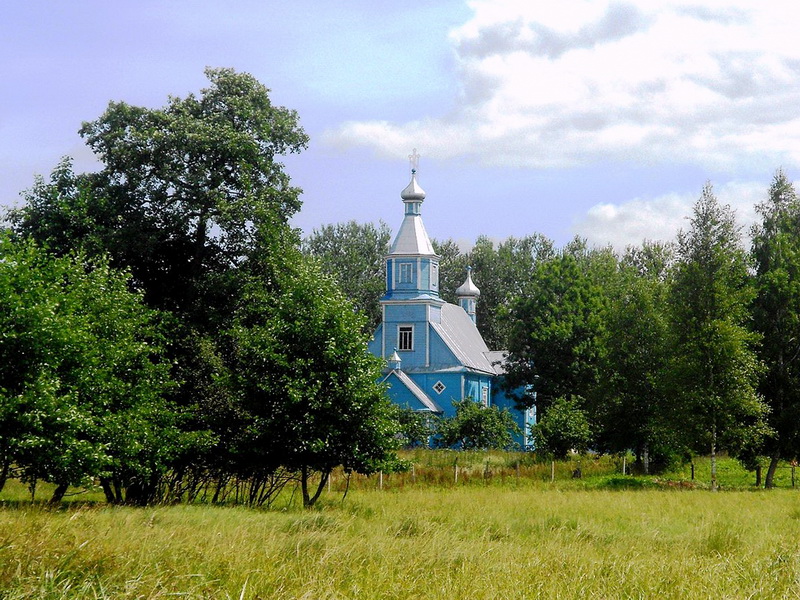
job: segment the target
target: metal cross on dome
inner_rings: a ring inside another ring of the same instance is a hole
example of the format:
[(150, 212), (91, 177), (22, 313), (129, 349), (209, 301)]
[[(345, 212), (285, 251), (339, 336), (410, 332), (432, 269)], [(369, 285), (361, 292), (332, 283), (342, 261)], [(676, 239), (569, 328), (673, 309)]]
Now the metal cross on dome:
[(417, 149), (415, 147), (412, 152), (408, 157), (410, 162), (412, 174), (416, 172), (418, 168), (420, 155), (417, 153)]

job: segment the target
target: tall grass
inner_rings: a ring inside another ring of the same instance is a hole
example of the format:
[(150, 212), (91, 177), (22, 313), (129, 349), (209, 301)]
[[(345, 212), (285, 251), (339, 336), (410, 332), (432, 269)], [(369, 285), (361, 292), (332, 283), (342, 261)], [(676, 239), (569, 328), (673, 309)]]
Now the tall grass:
[(739, 491), (714, 494), (696, 490), (651, 490), (565, 489), (549, 486), (470, 486), (424, 487), (392, 491), (360, 490), (343, 501), (331, 493), (317, 511), (261, 511), (237, 507), (180, 506), (140, 509), (83, 504), (56, 511), (24, 503), (0, 509), (0, 599), (130, 598), (427, 598), (451, 600), (455, 598), (766, 598), (797, 597), (800, 574), (800, 496), (789, 489), (757, 494)]

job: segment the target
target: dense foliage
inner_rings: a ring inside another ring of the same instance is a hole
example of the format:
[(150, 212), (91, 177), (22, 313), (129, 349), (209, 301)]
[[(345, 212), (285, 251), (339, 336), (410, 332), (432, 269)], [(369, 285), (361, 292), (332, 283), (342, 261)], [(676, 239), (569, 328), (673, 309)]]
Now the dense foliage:
[(508, 410), (500, 410), (493, 406), (486, 406), (469, 398), (454, 402), (455, 410), (455, 416), (440, 421), (436, 430), (438, 446), (449, 448), (453, 447), (466, 450), (507, 449), (514, 447), (513, 435), (521, 433)]
[[(45, 439), (40, 445), (49, 452), (94, 463), (54, 472), (50, 462), (25, 476), (68, 483), (99, 476), (110, 501), (146, 502), (192, 498), (212, 484), (217, 487), (214, 498), (221, 501), (232, 486), (252, 504), (268, 502), (288, 481), (299, 480), (308, 506), (317, 498), (307, 487), (313, 472), (323, 480), (335, 465), (365, 473), (392, 466), (396, 421), (378, 383), (379, 365), (366, 351), (363, 321), (328, 279), (299, 252), (300, 241), (288, 220), (300, 208), (299, 189), (292, 186), (278, 156), (303, 150), (308, 140), (294, 111), (272, 105), (267, 89), (251, 76), (228, 69), (207, 69), (210, 86), (198, 96), (171, 97), (164, 108), (150, 109), (113, 101), (102, 116), (79, 130), (103, 166), (97, 173), (75, 174), (67, 158), (55, 169), (49, 181), (38, 179), (10, 220), (16, 237), (36, 243), (56, 256), (80, 255), (130, 274), (129, 288), (159, 315), (165, 362), (172, 364), (173, 387), (151, 391), (124, 352), (95, 358), (97, 376), (103, 369), (124, 372), (130, 380), (112, 399), (94, 391), (75, 398), (79, 407), (98, 402), (111, 418), (88, 422), (79, 411), (73, 416), (84, 430), (113, 431), (85, 446), (74, 452)], [(129, 321), (115, 318), (115, 305), (99, 292), (85, 306), (97, 338), (80, 341), (100, 353), (107, 336)], [(12, 391), (56, 403), (76, 393), (59, 391), (60, 374), (49, 379), (34, 372)], [(139, 457), (138, 471), (118, 473), (105, 466), (105, 450), (114, 447)], [(128, 394), (144, 425), (114, 423)], [(64, 423), (55, 403), (52, 409), (3, 411), (29, 419), (38, 414)], [(82, 360), (68, 339), (49, 352), (65, 362)], [(181, 446), (158, 436), (163, 428), (176, 423), (187, 442)], [(32, 315), (28, 326), (50, 331), (46, 315)], [(148, 408), (138, 408), (136, 393), (150, 392)], [(82, 329), (63, 323), (53, 326), (58, 335)], [(92, 386), (102, 386), (103, 377), (94, 378)], [(54, 291), (53, 304), (63, 303)], [(14, 456), (14, 465), (27, 464)]]
[(0, 373), (0, 490), (11, 471), (33, 486), (40, 479), (57, 484), (54, 500), (60, 500), (69, 485), (81, 485), (98, 479), (111, 495), (113, 489), (126, 489), (132, 501), (141, 501), (147, 487), (167, 471), (172, 457), (192, 441), (179, 427), (179, 415), (165, 395), (170, 382), (155, 313), (145, 307), (140, 294), (129, 292), (126, 275), (110, 268), (104, 261), (91, 261), (81, 254), (54, 258), (31, 243), (11, 241), (7, 236), (0, 238), (0, 330), (2, 334)]

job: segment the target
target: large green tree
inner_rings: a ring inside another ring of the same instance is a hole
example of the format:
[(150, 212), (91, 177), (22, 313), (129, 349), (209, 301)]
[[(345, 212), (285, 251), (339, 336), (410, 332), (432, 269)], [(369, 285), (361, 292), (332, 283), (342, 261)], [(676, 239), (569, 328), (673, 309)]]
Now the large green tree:
[[(676, 449), (668, 413), (669, 395), (663, 380), (669, 354), (668, 337), (666, 263), (659, 259), (664, 256), (664, 248), (658, 245), (645, 244), (641, 247), (628, 249), (622, 259), (616, 287), (609, 295), (603, 342), (604, 352), (601, 362), (601, 374), (599, 382), (599, 396), (594, 409), (599, 448), (611, 452), (621, 452), (631, 449), (635, 452), (637, 464), (645, 473), (649, 472), (652, 457), (657, 467), (666, 466)], [(647, 257), (656, 257), (655, 262)]]
[(682, 431), (688, 444), (698, 451), (710, 453), (712, 490), (717, 488), (717, 455), (721, 448), (735, 453), (742, 448), (756, 443), (766, 430), (764, 422), (766, 407), (756, 391), (759, 366), (754, 350), (755, 337), (745, 326), (753, 290), (749, 283), (746, 256), (740, 244), (740, 235), (732, 210), (718, 202), (708, 183), (694, 207), (689, 230), (678, 234), (676, 271), (670, 294), (672, 342), (671, 381), (680, 412)]
[[(56, 168), (48, 182), (39, 178), (26, 197), (26, 204), (11, 214), (13, 229), (20, 236), (33, 239), (60, 256), (78, 249), (95, 256), (107, 253), (113, 266), (131, 272), (131, 287), (142, 291), (149, 306), (171, 313), (168, 349), (179, 385), (170, 394), (193, 418), (185, 426), (197, 432), (212, 430), (219, 443), (201, 459), (199, 469), (217, 469), (230, 450), (226, 447), (237, 406), (228, 386), (228, 358), (219, 344), (221, 333), (231, 327), (242, 285), (263, 255), (281, 254), (288, 238), (295, 241), (287, 221), (300, 208), (299, 189), (293, 186), (278, 157), (304, 149), (308, 141), (295, 112), (272, 104), (268, 89), (251, 76), (228, 69), (207, 69), (210, 85), (199, 94), (171, 98), (163, 108), (150, 109), (113, 101), (98, 119), (83, 124), (80, 132), (103, 166), (98, 173), (74, 174), (67, 159)], [(198, 464), (198, 456), (176, 457), (176, 469), (181, 470), (189, 463)]]
[(40, 179), (26, 197), (26, 204), (11, 215), (15, 230), (42, 243), (61, 254), (79, 247), (108, 252), (115, 266), (128, 268), (151, 306), (190, 315), (196, 327), (210, 325), (230, 308), (230, 272), (245, 262), (256, 245), (263, 242), (263, 230), (284, 224), (300, 208), (299, 189), (292, 186), (278, 156), (304, 149), (308, 140), (294, 111), (272, 105), (266, 88), (251, 76), (228, 69), (206, 69), (211, 85), (198, 96), (172, 97), (164, 108), (154, 109), (132, 106), (124, 102), (111, 102), (101, 118), (83, 124), (80, 133), (104, 167), (97, 173), (74, 176), (67, 161), (57, 168), (49, 184)]
[(13, 463), (23, 479), (33, 483), (39, 478), (57, 484), (53, 500), (59, 500), (69, 485), (83, 485), (96, 478), (114, 483), (118, 489), (132, 493), (136, 501), (144, 500), (145, 487), (167, 469), (171, 455), (187, 442), (178, 429), (177, 412), (163, 397), (169, 383), (167, 362), (161, 358), (163, 341), (158, 331), (155, 314), (144, 306), (140, 295), (129, 291), (126, 275), (115, 271), (102, 261), (90, 260), (81, 254), (54, 258), (31, 243), (16, 243), (4, 236), (0, 240), (0, 358), (0, 488)]
[(531, 277), (529, 293), (516, 298), (508, 313), (510, 335), (509, 339), (506, 384), (509, 390), (525, 390), (518, 402), (524, 406), (536, 404), (539, 415), (543, 416), (550, 404), (557, 398), (590, 397), (596, 387), (603, 339), (605, 302), (602, 289), (588, 276), (579, 259), (572, 254), (564, 253), (558, 256), (538, 263)]
[[(473, 268), (473, 279), (482, 292), (477, 307), (477, 325), (488, 346), (492, 349), (505, 349), (509, 347), (511, 333), (509, 321), (503, 318), (517, 298), (531, 293), (531, 286), (538, 263), (553, 258), (556, 254), (551, 241), (538, 233), (520, 238), (510, 237), (498, 244), (496, 248), (491, 240), (484, 236), (480, 236), (466, 257), (467, 261)], [(464, 273), (462, 269), (461, 283), (464, 279)]]
[(756, 296), (753, 306), (753, 326), (762, 337), (758, 353), (766, 368), (759, 389), (771, 409), (767, 419), (775, 432), (774, 437), (768, 439), (763, 452), (771, 458), (765, 482), (766, 487), (772, 487), (779, 459), (797, 459), (800, 454), (800, 235), (800, 202), (793, 186), (783, 171), (778, 171), (770, 187), (766, 201), (755, 207), (763, 220), (752, 231), (752, 257), (755, 267)]
[[(266, 471), (283, 466), (299, 474), (304, 506), (309, 507), (318, 499), (332, 470), (339, 465), (346, 470), (367, 474), (393, 468), (398, 464), (394, 451), (399, 444), (396, 411), (386, 396), (384, 387), (379, 384), (383, 362), (368, 353), (366, 347), (369, 334), (364, 333), (364, 316), (354, 311), (332, 278), (322, 275), (316, 263), (304, 259), (299, 254), (273, 272), (269, 287), (260, 276), (253, 278), (245, 288), (234, 326), (227, 334), (235, 353), (234, 376), (243, 421), (235, 443), (246, 464), (256, 464)], [(310, 487), (313, 473), (320, 475), (315, 490)]]

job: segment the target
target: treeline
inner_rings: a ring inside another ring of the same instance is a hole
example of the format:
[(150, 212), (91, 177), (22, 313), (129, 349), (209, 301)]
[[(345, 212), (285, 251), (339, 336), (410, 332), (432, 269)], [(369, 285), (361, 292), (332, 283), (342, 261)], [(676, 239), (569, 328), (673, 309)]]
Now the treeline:
[(304, 149), (308, 140), (293, 111), (271, 105), (267, 89), (252, 77), (226, 69), (208, 69), (209, 87), (198, 96), (172, 97), (162, 109), (149, 109), (113, 101), (97, 120), (84, 123), (79, 132), (103, 167), (95, 173), (75, 173), (68, 158), (26, 193), (24, 205), (6, 215), (8, 226), (0, 239), (0, 488), (9, 477), (18, 477), (34, 488), (39, 480), (56, 484), (53, 501), (60, 501), (69, 486), (101, 485), (109, 502), (145, 503), (193, 500), (201, 494), (218, 503), (234, 492), (240, 502), (268, 504), (287, 483), (298, 482), (306, 506), (314, 503), (334, 467), (365, 474), (396, 467), (396, 412), (378, 383), (383, 365), (367, 353), (364, 318), (316, 264), (301, 253), (299, 236), (288, 221), (300, 208), (300, 189), (293, 187), (278, 157)]
[[(440, 285), (444, 299), (454, 302), (454, 289), (464, 281), (466, 265), (473, 266), (473, 278), (482, 291), (477, 311), (479, 328), (490, 348), (509, 351), (506, 382), (521, 407), (536, 406), (539, 421), (533, 433), (538, 451), (561, 457), (573, 448), (612, 453), (633, 450), (640, 470), (647, 473), (700, 453), (714, 458), (723, 449), (760, 474), (762, 464), (768, 464), (765, 485), (771, 486), (779, 460), (797, 460), (800, 448), (800, 201), (785, 174), (779, 170), (757, 209), (762, 221), (750, 232), (751, 246), (747, 249), (731, 208), (720, 204), (708, 184), (702, 191), (687, 227), (672, 244), (647, 243), (616, 254), (611, 248), (591, 248), (578, 238), (560, 249), (542, 235), (508, 239), (498, 244), (480, 236), (471, 250), (463, 253), (452, 239), (433, 244), (441, 258)], [(350, 223), (323, 227), (304, 240), (305, 252), (318, 258), (326, 271), (339, 275), (341, 287), (365, 308), (373, 326), (380, 317), (379, 298), (383, 283), (383, 261), (389, 237), (387, 227)]]

